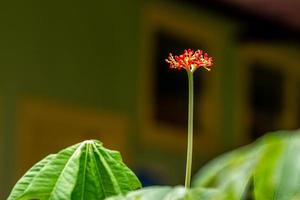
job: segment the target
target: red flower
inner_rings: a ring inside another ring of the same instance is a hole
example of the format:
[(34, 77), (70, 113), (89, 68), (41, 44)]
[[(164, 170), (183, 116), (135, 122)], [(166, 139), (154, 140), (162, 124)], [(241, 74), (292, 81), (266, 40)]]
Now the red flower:
[(209, 71), (210, 71), (213, 64), (213, 60), (211, 56), (210, 58), (206, 52), (204, 55), (202, 50), (200, 50), (194, 51), (190, 49), (186, 49), (188, 50), (184, 50), (184, 53), (178, 56), (175, 55), (175, 59), (171, 53), (170, 52), (168, 59), (165, 59), (166, 62), (170, 64), (170, 68), (175, 69), (180, 69), (178, 70), (184, 69), (188, 71), (194, 71), (198, 68), (202, 67)]

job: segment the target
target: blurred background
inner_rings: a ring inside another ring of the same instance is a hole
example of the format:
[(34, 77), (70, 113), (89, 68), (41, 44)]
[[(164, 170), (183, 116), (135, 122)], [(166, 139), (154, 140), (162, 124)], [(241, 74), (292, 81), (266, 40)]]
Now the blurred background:
[(215, 59), (214, 69), (210, 72), (202, 70), (197, 71), (195, 81), (195, 123), (194, 158), (193, 169), (194, 173), (209, 160), (222, 153), (253, 141), (268, 131), (283, 129), (296, 129), (300, 127), (300, 2), (295, 0), (222, 0), (200, 1), (193, 0), (179, 1), (132, 0), (94, 1), (66, 1), (2, 1), (0, 5), (0, 199), (5, 199), (15, 183), (29, 167), (47, 155), (85, 139), (97, 139), (102, 141), (106, 147), (121, 151), (125, 162), (137, 173), (145, 186), (155, 184), (183, 184), (184, 180), (187, 118), (187, 78), (184, 71), (172, 71), (164, 61), (169, 52), (180, 53), (186, 48), (202, 49)]

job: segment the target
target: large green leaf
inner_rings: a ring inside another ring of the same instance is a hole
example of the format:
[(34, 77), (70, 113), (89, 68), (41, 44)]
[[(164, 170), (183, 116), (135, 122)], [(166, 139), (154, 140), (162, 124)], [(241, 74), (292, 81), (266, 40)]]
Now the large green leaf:
[(226, 199), (231, 200), (249, 199), (262, 200), (270, 199), (277, 200), (283, 200), (300, 199), (300, 130), (295, 131), (282, 131), (267, 135), (251, 145), (235, 150), (220, 157), (212, 161), (200, 170), (195, 179), (193, 185), (195, 187), (202, 187), (218, 189), (219, 190), (226, 194)]
[(118, 152), (109, 150), (103, 147), (100, 142), (93, 140), (89, 140), (72, 146), (65, 149), (56, 154), (48, 156), (30, 169), (16, 184), (7, 200), (30, 200), (34, 199), (45, 200), (101, 200), (113, 195), (123, 194), (141, 187), (141, 185), (139, 181), (132, 171), (123, 163), (120, 155)]
[(218, 190), (212, 189), (197, 188), (195, 189), (185, 189), (184, 187), (180, 186), (174, 187), (174, 188), (166, 186), (152, 186), (154, 187), (150, 187), (131, 192), (126, 195), (122, 196), (111, 197), (105, 200), (224, 200), (225, 198), (224, 194), (220, 193)]

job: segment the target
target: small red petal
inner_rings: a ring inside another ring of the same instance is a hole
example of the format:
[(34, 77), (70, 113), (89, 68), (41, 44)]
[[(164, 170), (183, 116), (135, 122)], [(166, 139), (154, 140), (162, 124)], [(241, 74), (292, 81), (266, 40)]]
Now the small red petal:
[(207, 60), (208, 60), (209, 57), (207, 53), (204, 54), (204, 59)]

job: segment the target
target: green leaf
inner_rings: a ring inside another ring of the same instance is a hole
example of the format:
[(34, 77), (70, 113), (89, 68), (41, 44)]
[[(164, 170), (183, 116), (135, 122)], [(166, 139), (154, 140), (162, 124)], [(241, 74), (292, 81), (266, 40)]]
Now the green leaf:
[(254, 173), (254, 184), (255, 186), (254, 191), (255, 195), (255, 199), (260, 200), (268, 199), (281, 200), (285, 200), (300, 199), (300, 136), (298, 133), (293, 135), (289, 135), (283, 139), (280, 137), (276, 138), (273, 143), (269, 144), (267, 149), (261, 162), (267, 163), (269, 164), (262, 164), (258, 166)]
[(189, 192), (185, 198), (187, 199), (185, 200), (227, 200), (229, 195), (220, 190), (216, 189), (207, 188), (203, 188), (199, 187), (200, 188), (192, 188)]
[(106, 200), (224, 200), (225, 198), (224, 194), (220, 193), (218, 190), (212, 189), (199, 188), (193, 189), (185, 189), (184, 187), (180, 186), (174, 187), (174, 188), (166, 186), (152, 186), (154, 187), (149, 187), (145, 188), (135, 191), (131, 192), (126, 195), (107, 198)]
[(217, 188), (227, 194), (227, 199), (238, 200), (242, 199), (250, 181), (252, 176), (253, 171), (261, 158), (261, 155), (264, 149), (260, 146), (262, 145), (255, 144), (241, 148), (226, 154), (214, 160), (200, 170), (196, 176), (195, 180), (193, 183), (193, 187), (198, 187)]
[(33, 179), (34, 179), (40, 170), (48, 163), (53, 159), (54, 155), (50, 155), (48, 156), (36, 164), (20, 179), (15, 186), (12, 193), (11, 194), (8, 199), (9, 200), (17, 199), (17, 198), (21, 196), (28, 187)]
[(193, 185), (195, 188), (200, 187), (211, 188), (219, 190), (226, 194), (226, 199), (231, 200), (249, 199), (262, 200), (270, 199), (277, 200), (283, 200), (300, 199), (300, 130), (294, 131), (282, 131), (268, 134), (252, 144), (225, 154), (214, 160), (201, 169), (194, 180)]
[(113, 195), (123, 194), (141, 187), (141, 185), (139, 181), (132, 171), (123, 163), (120, 155), (118, 152), (109, 150), (103, 147), (100, 142), (93, 140), (89, 140), (72, 146), (65, 149), (56, 154), (48, 156), (30, 169), (16, 184), (7, 200), (30, 200), (34, 199), (45, 200), (67, 200), (71, 199), (82, 200), (86, 199), (91, 200), (101, 200)]

